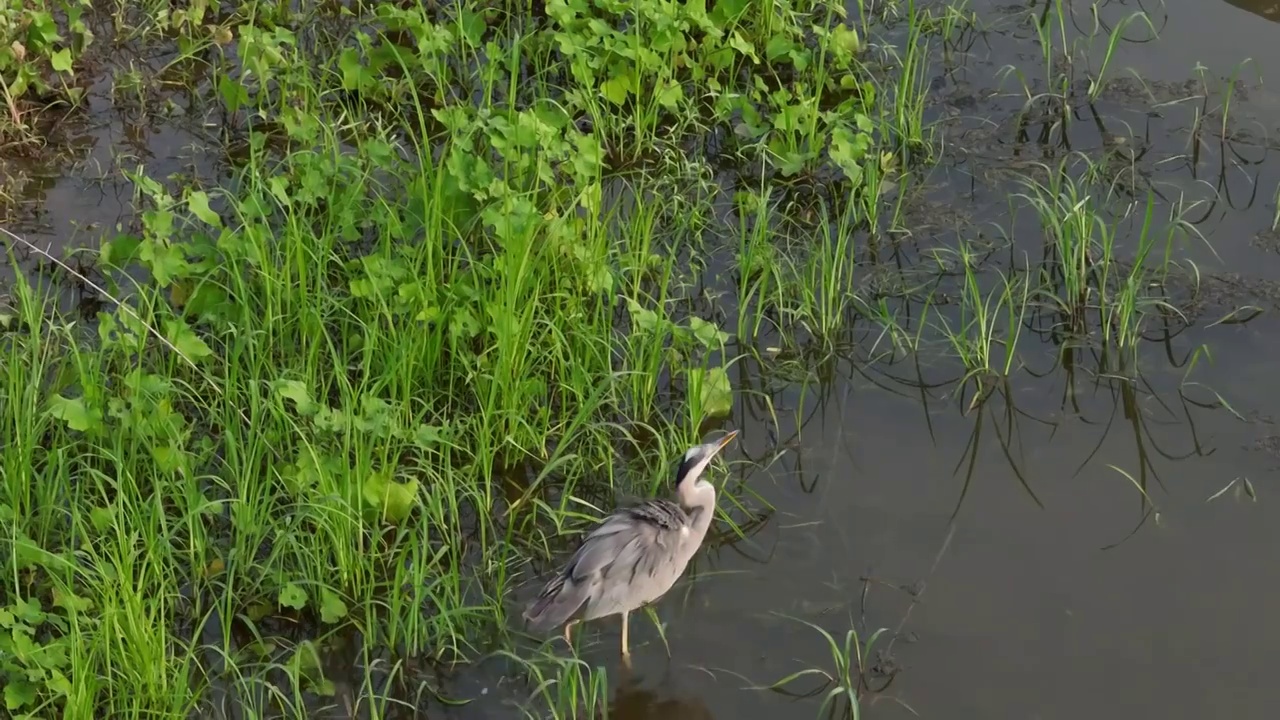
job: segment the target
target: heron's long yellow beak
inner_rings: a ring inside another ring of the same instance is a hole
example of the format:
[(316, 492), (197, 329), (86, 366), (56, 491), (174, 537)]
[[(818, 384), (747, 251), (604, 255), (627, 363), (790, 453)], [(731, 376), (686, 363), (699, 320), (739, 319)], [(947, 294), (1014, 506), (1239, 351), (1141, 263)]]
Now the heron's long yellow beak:
[(717, 451), (721, 450), (739, 434), (739, 430), (732, 430), (722, 437), (717, 446)]

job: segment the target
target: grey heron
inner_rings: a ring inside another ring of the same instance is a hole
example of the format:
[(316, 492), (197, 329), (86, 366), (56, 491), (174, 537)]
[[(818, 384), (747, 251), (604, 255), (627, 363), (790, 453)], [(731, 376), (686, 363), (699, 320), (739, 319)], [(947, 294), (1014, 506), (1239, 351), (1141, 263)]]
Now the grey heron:
[(616, 511), (594, 527), (565, 566), (546, 585), (523, 614), (533, 630), (544, 630), (564, 624), (564, 639), (570, 643), (570, 628), (577, 622), (621, 614), (621, 656), (629, 665), (628, 613), (661, 598), (681, 576), (706, 535), (714, 515), (716, 498), (714, 486), (700, 477), (718, 453), (739, 433), (735, 429), (716, 441), (691, 447), (684, 455), (675, 476), (676, 503), (665, 499), (652, 499)]

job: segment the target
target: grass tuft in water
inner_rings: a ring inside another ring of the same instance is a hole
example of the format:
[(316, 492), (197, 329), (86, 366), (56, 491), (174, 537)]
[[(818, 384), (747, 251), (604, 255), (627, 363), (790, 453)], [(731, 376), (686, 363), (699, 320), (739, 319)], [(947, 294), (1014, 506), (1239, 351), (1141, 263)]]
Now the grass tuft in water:
[(862, 707), (859, 695), (872, 687), (874, 671), (871, 667), (875, 643), (887, 629), (878, 629), (863, 641), (854, 627), (845, 632), (842, 643), (821, 626), (802, 620), (794, 619), (812, 629), (821, 636), (830, 655), (831, 666), (827, 669), (815, 667), (798, 671), (780, 679), (764, 689), (795, 696), (797, 692), (787, 689), (796, 682), (811, 677), (821, 680), (821, 685), (803, 692), (801, 696), (820, 696), (822, 701), (816, 716), (830, 718), (843, 717), (855, 720), (861, 717)]

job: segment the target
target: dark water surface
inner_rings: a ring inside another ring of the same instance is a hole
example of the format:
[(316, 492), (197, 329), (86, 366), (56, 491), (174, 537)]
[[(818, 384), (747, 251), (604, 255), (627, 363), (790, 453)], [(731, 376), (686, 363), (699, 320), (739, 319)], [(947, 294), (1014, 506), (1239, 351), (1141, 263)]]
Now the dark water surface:
[[(606, 667), (616, 692), (610, 718), (729, 719), (814, 717), (822, 696), (798, 699), (759, 689), (803, 668), (836, 669), (823, 636), (799, 620), (817, 624), (840, 640), (853, 628), (865, 639), (881, 627), (873, 664), (894, 678), (885, 691), (863, 693), (863, 717), (977, 719), (1273, 717), (1280, 686), (1267, 671), (1280, 665), (1280, 629), (1268, 613), (1280, 591), (1280, 490), (1276, 483), (1280, 430), (1272, 424), (1272, 407), (1280, 407), (1280, 322), (1270, 312), (1251, 323), (1190, 330), (1170, 345), (1177, 367), (1156, 344), (1144, 351), (1144, 378), (1134, 385), (1051, 369), (1055, 347), (1023, 359), (1044, 377), (1021, 373), (980, 411), (963, 414), (967, 402), (951, 397), (959, 371), (941, 356), (867, 370), (844, 365), (819, 393), (793, 388), (777, 396), (779, 428), (747, 399), (739, 400), (734, 420), (744, 436), (729, 458), (734, 473), (778, 508), (760, 533), (699, 556), (690, 578), (658, 606), (670, 645), (670, 658), (650, 621), (635, 615), (630, 632), (636, 669), (625, 679), (617, 663), (617, 620), (589, 624), (578, 642), (585, 661)], [(1194, 199), (1229, 193), (1232, 201), (1206, 202), (1200, 229), (1214, 249), (1192, 244), (1185, 250), (1223, 293), (1205, 312), (1206, 323), (1243, 303), (1274, 309), (1280, 296), (1280, 255), (1257, 235), (1269, 226), (1280, 170), (1274, 137), (1280, 130), (1280, 97), (1265, 85), (1280, 67), (1280, 23), (1272, 0), (1170, 0), (1166, 5), (1108, 2), (1099, 11), (1111, 20), (1145, 8), (1162, 34), (1156, 42), (1120, 45), (1110, 73), (1161, 84), (1168, 103), (1203, 64), (1219, 80), (1242, 64), (1251, 89), (1231, 112), (1239, 149), (1212, 138), (1195, 166), (1184, 160), (1194, 104), (1174, 103), (1154, 115), (1140, 93), (1114, 90), (1100, 101), (1110, 132), (1139, 138), (1153, 152), (1141, 163), (1152, 183)], [(956, 118), (944, 133), (951, 147), (934, 176), (939, 200), (968, 211), (974, 223), (1002, 222), (1000, 168), (1049, 153), (1033, 139), (1019, 142), (1009, 120), (1023, 99), (1002, 66), (1036, 67), (1038, 47), (1019, 19), (1040, 6), (981, 1), (973, 8), (997, 29), (980, 35), (947, 73), (938, 65), (937, 116)], [(77, 224), (114, 225), (129, 202), (125, 181), (94, 181), (130, 164), (107, 147), (127, 145), (128, 124), (118, 118), (89, 131), (99, 142), (87, 160), (42, 180), (40, 211), (24, 229), (33, 241), (75, 238)], [(162, 172), (201, 172), (202, 122), (189, 118), (146, 134), (141, 145)], [(456, 712), (467, 719), (520, 717), (498, 691)], [(1083, 121), (1070, 130), (1075, 149), (1101, 148), (1103, 137)], [(1191, 386), (1182, 385), (1187, 352), (1207, 343), (1215, 362), (1198, 362)], [(767, 372), (745, 361), (736, 366), (738, 388)], [(799, 440), (770, 464), (747, 462), (772, 456), (799, 432)], [(1126, 474), (1145, 482), (1155, 513)], [(807, 676), (789, 689), (812, 690), (821, 684)], [(1217, 392), (1244, 417), (1215, 406)], [(1240, 491), (1248, 480), (1258, 500)]]

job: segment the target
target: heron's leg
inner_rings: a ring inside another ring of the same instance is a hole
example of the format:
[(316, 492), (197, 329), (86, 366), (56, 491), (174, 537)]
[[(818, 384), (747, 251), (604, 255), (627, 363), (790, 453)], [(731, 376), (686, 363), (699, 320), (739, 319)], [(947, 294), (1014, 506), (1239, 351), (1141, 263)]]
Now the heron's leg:
[(628, 632), (628, 625), (629, 611), (624, 611), (622, 615), (622, 627), (621, 634), (622, 654), (623, 660), (629, 664), (630, 658)]
[(570, 634), (570, 629), (579, 621), (574, 620), (567, 623), (564, 628), (564, 637), (568, 645), (572, 648), (572, 644)]

